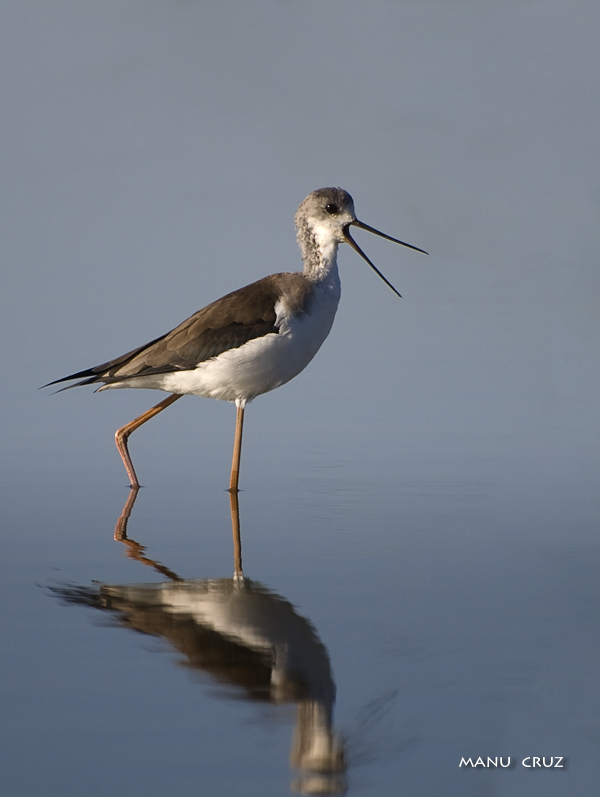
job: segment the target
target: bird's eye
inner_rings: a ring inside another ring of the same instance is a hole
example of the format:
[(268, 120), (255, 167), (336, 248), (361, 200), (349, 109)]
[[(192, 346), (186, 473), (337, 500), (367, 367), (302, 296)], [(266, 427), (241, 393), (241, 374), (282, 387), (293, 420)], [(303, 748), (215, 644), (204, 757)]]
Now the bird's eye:
[(331, 215), (334, 216), (338, 214), (339, 210), (339, 206), (333, 203), (330, 203), (325, 206), (325, 210)]

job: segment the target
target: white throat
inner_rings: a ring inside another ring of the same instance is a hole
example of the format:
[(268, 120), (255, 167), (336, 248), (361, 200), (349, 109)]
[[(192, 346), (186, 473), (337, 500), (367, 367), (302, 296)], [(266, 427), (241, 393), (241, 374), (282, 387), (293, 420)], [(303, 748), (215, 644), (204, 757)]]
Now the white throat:
[(305, 270), (308, 276), (314, 279), (320, 280), (325, 279), (337, 271), (337, 254), (339, 242), (329, 227), (320, 225), (313, 228), (312, 232), (316, 246), (316, 251), (310, 261), (305, 264)]

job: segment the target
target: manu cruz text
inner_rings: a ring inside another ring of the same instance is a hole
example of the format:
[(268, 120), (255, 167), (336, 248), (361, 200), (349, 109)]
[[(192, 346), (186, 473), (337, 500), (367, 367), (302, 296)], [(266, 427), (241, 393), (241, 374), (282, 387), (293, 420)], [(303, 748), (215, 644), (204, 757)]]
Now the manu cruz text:
[[(509, 757), (479, 757), (461, 758), (459, 767), (484, 768), (509, 768), (516, 763)], [(521, 760), (521, 766), (528, 768), (563, 768), (564, 757), (560, 756), (527, 756)]]

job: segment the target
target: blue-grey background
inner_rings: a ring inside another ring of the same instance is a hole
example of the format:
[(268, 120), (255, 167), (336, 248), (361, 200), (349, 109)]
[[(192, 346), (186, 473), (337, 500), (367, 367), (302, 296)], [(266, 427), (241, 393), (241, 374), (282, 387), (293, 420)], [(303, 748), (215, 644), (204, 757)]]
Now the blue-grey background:
[[(0, 5), (0, 71), (2, 122), (2, 599), (0, 796), (5, 797), (187, 793), (279, 795), (289, 792), (290, 711), (231, 700), (178, 668), (164, 646), (108, 626), (90, 610), (61, 605), (47, 590), (52, 585), (151, 581), (159, 577), (124, 556), (111, 531), (127, 496), (126, 479), (111, 439), (115, 429), (161, 398), (142, 391), (49, 394), (38, 385), (109, 359), (164, 332), (208, 302), (267, 273), (301, 266), (292, 228), (295, 208), (313, 188), (338, 184), (352, 193), (360, 220), (430, 251), (428, 258), (359, 232), (361, 245), (405, 297), (398, 300), (348, 247), (341, 248), (342, 301), (332, 333), (313, 364), (294, 382), (256, 401), (247, 412), (240, 496), (245, 570), (293, 603), (315, 626), (329, 652), (338, 690), (336, 725), (347, 738), (349, 794), (595, 795), (600, 769), (598, 466), (600, 227), (598, 4), (589, 0), (266, 1), (128, 0), (121, 2), (4, 0)], [(232, 571), (227, 484), (235, 413), (228, 405), (188, 397), (136, 434), (130, 446), (144, 486), (128, 529), (152, 556), (188, 578), (226, 577)], [(459, 770), (460, 756), (568, 756), (564, 770)]]

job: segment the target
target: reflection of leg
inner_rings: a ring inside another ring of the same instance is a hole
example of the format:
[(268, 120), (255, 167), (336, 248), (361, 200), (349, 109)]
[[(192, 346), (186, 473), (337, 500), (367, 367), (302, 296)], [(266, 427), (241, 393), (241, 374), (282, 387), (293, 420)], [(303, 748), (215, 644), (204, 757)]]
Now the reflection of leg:
[(182, 394), (172, 394), (147, 411), (116, 431), (115, 436), (115, 441), (119, 452), (131, 483), (131, 487), (135, 488), (140, 486), (128, 449), (127, 441), (130, 435), (138, 428), (148, 420), (153, 417), (180, 398)]
[(241, 542), (238, 494), (238, 490), (230, 490), (230, 497), (231, 515), (234, 555), (234, 580), (243, 580)]
[(238, 492), (239, 475), (241, 451), (244, 411), (245, 403), (236, 404), (237, 408), (233, 456), (229, 492)]
[(129, 495), (118, 520), (115, 527), (114, 534), (114, 539), (118, 541), (122, 541), (127, 539), (127, 524), (139, 491), (139, 486), (132, 485)]
[(127, 535), (127, 524), (137, 497), (139, 491), (139, 487), (133, 486), (116, 525), (114, 533), (114, 539), (123, 543), (126, 547), (126, 554), (129, 558), (134, 559), (143, 564), (149, 566), (162, 575), (167, 577), (173, 581), (178, 582), (184, 580), (164, 565), (145, 556), (146, 547), (142, 545), (134, 540), (129, 539)]

